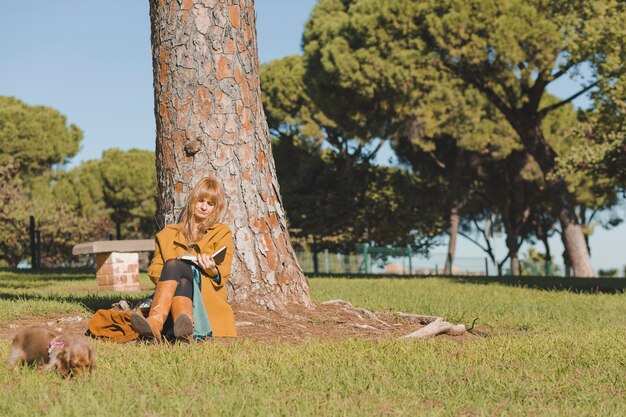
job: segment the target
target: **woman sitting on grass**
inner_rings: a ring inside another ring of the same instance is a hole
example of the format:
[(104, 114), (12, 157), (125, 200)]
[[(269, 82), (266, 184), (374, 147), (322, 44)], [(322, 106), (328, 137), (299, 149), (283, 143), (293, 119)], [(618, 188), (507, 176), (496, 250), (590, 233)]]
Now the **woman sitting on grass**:
[[(156, 289), (147, 319), (139, 312), (131, 315), (131, 326), (141, 337), (161, 340), (162, 334), (179, 339), (201, 339), (213, 336), (236, 336), (236, 331), (233, 312), (227, 301), (227, 291), (225, 285), (230, 276), (233, 252), (232, 235), (229, 225), (217, 223), (226, 208), (223, 187), (213, 178), (205, 177), (198, 182), (191, 192), (181, 214), (179, 224), (168, 225), (156, 235), (154, 256), (148, 270), (148, 275), (156, 285)], [(222, 262), (218, 264), (211, 256), (222, 247), (226, 247), (226, 254)], [(179, 259), (186, 254), (198, 257), (192, 261)]]

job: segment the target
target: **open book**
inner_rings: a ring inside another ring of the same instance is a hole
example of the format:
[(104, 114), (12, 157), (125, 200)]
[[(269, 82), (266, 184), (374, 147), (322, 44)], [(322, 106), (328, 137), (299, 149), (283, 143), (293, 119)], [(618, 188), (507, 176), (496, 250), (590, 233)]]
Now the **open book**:
[[(211, 256), (214, 260), (216, 264), (220, 264), (224, 261), (226, 253), (226, 246), (223, 246), (223, 247), (219, 249), (214, 253)], [(188, 261), (195, 263), (197, 263), (197, 256), (188, 254), (186, 255), (181, 256), (177, 259)]]

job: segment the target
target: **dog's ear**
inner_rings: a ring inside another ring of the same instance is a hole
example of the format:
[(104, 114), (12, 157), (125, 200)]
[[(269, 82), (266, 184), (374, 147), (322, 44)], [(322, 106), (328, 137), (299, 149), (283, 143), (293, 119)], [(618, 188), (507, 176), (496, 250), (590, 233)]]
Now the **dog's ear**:
[(68, 377), (71, 372), (71, 353), (67, 347), (64, 347), (59, 350), (57, 357), (58, 362), (57, 363), (57, 369), (64, 377)]
[(94, 352), (89, 344), (76, 341), (72, 343), (69, 346), (68, 352), (70, 373), (74, 376), (88, 374), (94, 366)]
[(52, 371), (57, 370), (65, 377), (69, 376), (69, 366), (68, 353), (65, 348), (56, 348), (51, 350), (49, 361), (42, 369), (46, 371)]

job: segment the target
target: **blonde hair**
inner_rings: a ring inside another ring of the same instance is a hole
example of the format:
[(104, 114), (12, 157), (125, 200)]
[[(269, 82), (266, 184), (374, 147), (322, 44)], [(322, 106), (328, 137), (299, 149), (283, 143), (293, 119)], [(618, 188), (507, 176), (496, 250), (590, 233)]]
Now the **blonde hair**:
[[(182, 233), (188, 244), (193, 244), (198, 242), (212, 225), (218, 222), (225, 208), (225, 200), (223, 187), (215, 178), (209, 177), (203, 177), (193, 188), (188, 197), (187, 202), (180, 214), (179, 223), (182, 223)], [(195, 205), (200, 199), (214, 204), (214, 209), (210, 216), (200, 222), (197, 222), (194, 213)]]

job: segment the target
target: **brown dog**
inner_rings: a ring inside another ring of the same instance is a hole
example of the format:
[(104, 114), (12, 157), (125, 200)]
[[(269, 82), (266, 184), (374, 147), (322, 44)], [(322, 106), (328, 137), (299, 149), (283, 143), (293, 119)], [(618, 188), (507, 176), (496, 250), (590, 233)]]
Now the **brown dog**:
[(8, 364), (11, 369), (18, 365), (23, 364), (43, 366), (43, 371), (58, 370), (64, 377), (88, 373), (95, 366), (95, 355), (92, 348), (82, 337), (63, 334), (51, 329), (43, 327), (29, 327), (20, 331), (13, 340), (8, 359)]

